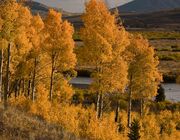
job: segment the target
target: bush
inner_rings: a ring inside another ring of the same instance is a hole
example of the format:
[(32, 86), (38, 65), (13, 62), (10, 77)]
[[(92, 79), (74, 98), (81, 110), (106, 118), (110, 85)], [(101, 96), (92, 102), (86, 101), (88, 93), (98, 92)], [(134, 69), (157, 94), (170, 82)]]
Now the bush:
[(155, 100), (156, 102), (160, 102), (165, 101), (165, 97), (166, 98), (164, 89), (161, 84), (160, 86), (159, 84), (158, 93)]
[(163, 75), (163, 81), (166, 83), (175, 83), (176, 81), (176, 75), (174, 74), (167, 74)]
[(157, 119), (155, 114), (149, 114), (147, 115), (146, 115), (142, 118), (141, 123), (142, 127), (142, 131), (141, 135), (143, 139), (148, 140), (153, 140), (151, 139), (157, 140), (159, 137), (160, 128), (157, 122)]
[(43, 117), (41, 118), (48, 119), (49, 117), (49, 113), (51, 106), (51, 105), (48, 98), (48, 93), (49, 93), (44, 86), (45, 85), (38, 85), (37, 90), (37, 97), (35, 101), (32, 105), (30, 109), (30, 112), (37, 115), (38, 116)]
[(176, 79), (176, 83), (180, 84), (180, 75), (178, 75)]
[(173, 114), (169, 111), (164, 111), (160, 112), (160, 113), (158, 117), (158, 121), (160, 128), (160, 134), (168, 134), (169, 136), (177, 129), (175, 128), (176, 126), (173, 120)]
[(92, 72), (89, 70), (77, 70), (77, 76), (80, 77), (90, 77)]
[(74, 104), (80, 104), (81, 103), (82, 104), (84, 100), (84, 95), (83, 90), (77, 89), (76, 88), (75, 93), (72, 98), (73, 98), (72, 101)]
[(9, 103), (11, 106), (16, 106), (19, 110), (24, 111), (29, 111), (31, 107), (32, 103), (28, 98), (23, 95), (21, 95), (15, 98), (15, 97), (10, 98)]

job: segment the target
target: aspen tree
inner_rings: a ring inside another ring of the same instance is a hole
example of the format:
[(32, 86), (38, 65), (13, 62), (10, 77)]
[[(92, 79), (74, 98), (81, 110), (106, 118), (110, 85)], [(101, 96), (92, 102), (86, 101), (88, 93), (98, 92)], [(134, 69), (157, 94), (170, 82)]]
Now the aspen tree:
[(121, 54), (125, 48), (126, 45), (128, 45), (127, 34), (123, 27), (121, 29), (117, 26), (115, 18), (108, 10), (104, 3), (101, 1), (91, 0), (86, 6), (86, 11), (82, 18), (84, 23), (84, 27), (81, 31), (81, 36), (84, 43), (84, 47), (80, 49), (84, 54), (80, 57), (80, 61), (82, 65), (87, 65), (96, 70), (92, 75), (94, 81), (91, 87), (93, 91), (98, 93), (97, 106), (97, 118), (101, 118), (102, 114), (103, 104), (103, 95), (108, 92), (110, 93), (116, 91), (120, 91), (122, 92), (126, 84), (127, 80), (127, 66), (122, 57), (121, 58)]
[(42, 40), (42, 31), (44, 27), (44, 24), (40, 16), (38, 15), (32, 18), (31, 24), (33, 32), (32, 35), (31, 40), (33, 47), (31, 51), (31, 55), (33, 58), (34, 63), (33, 64), (33, 71), (32, 78), (32, 82), (31, 86), (32, 84), (31, 90), (32, 88), (31, 94), (31, 98), (34, 102), (35, 95), (36, 79), (37, 71), (37, 67), (39, 59), (39, 56), (41, 52)]
[(150, 46), (147, 40), (145, 39), (140, 35), (136, 36), (132, 36), (132, 38), (131, 43), (127, 49), (127, 50), (129, 53), (130, 51), (131, 59), (129, 62), (129, 68), (128, 72), (129, 76), (129, 98), (128, 117), (128, 125), (130, 128), (131, 118), (131, 102), (132, 98), (141, 100), (141, 112), (142, 114), (143, 107), (143, 103), (144, 99), (150, 99), (156, 95), (159, 83), (161, 80), (161, 75), (159, 72), (157, 67), (159, 62), (157, 57), (155, 57), (154, 49)]
[(14, 1), (16, 0), (4, 0), (2, 1), (0, 6), (1, 12), (0, 12), (2, 20), (3, 20), (3, 26), (1, 30), (1, 35), (6, 41), (7, 39), (8, 45), (6, 50), (7, 52), (7, 59), (5, 76), (4, 93), (4, 103), (5, 109), (7, 106), (7, 100), (9, 92), (9, 75), (10, 59), (10, 55), (12, 43), (13, 42), (15, 37), (15, 33), (14, 30), (16, 29), (15, 24), (16, 20), (18, 16), (17, 10), (18, 8), (18, 4)]
[(3, 21), (1, 17), (0, 18), (0, 41), (1, 39), (0, 44), (0, 101), (1, 103), (3, 93), (2, 92), (2, 84), (3, 70), (3, 49), (2, 45), (4, 45), (2, 43), (3, 39), (1, 37), (1, 30), (3, 25)]
[[(1, 17), (3, 21), (3, 25), (1, 31), (1, 37), (8, 42), (7, 48), (6, 51), (7, 55), (6, 65), (6, 69), (4, 89), (4, 102), (5, 108), (7, 105), (7, 99), (10, 93), (9, 89), (10, 75), (10, 71), (11, 61), (10, 63), (11, 57), (11, 49), (13, 49), (13, 54), (15, 51), (21, 54), (27, 54), (25, 53), (29, 51), (23, 46), (27, 46), (29, 49), (28, 40), (28, 39), (26, 35), (26, 30), (30, 23), (30, 20), (31, 16), (30, 11), (26, 8), (20, 5), (14, 0), (3, 0), (5, 1), (1, 1), (0, 10), (1, 8), (0, 17)], [(19, 38), (22, 37), (24, 38), (21, 38), (21, 45), (18, 45), (16, 46), (17, 38)], [(11, 58), (14, 60), (16, 57), (16, 55), (14, 55), (14, 58)], [(22, 48), (21, 48), (22, 46), (24, 47)]]
[[(12, 48), (13, 56), (12, 54), (11, 61), (12, 61), (11, 66), (14, 70), (16, 72), (12, 72), (11, 70), (11, 75), (14, 75), (15, 95), (15, 96), (19, 95), (21, 93), (25, 95), (25, 86), (26, 80), (28, 77), (28, 73), (30, 66), (28, 66), (27, 61), (27, 56), (32, 48), (33, 46), (31, 40), (32, 29), (30, 25), (31, 25), (31, 22), (32, 16), (28, 8), (21, 5), (19, 5), (18, 14), (18, 16), (16, 24), (17, 29), (16, 30), (17, 33), (14, 42), (14, 46), (16, 46)], [(18, 94), (17, 93), (18, 91)]]
[(72, 38), (73, 32), (73, 27), (66, 21), (62, 21), (61, 16), (61, 14), (51, 9), (48, 14), (45, 20), (45, 26), (44, 30), (46, 39), (45, 40), (45, 44), (46, 44), (44, 49), (46, 50), (48, 56), (50, 57), (51, 61), (51, 68), (50, 81), (50, 85), (49, 96), (51, 101), (53, 97), (53, 89), (55, 73), (63, 74), (61, 73), (64, 71), (69, 70), (74, 68), (76, 61), (76, 57), (74, 53), (73, 52), (74, 46), (74, 42)]

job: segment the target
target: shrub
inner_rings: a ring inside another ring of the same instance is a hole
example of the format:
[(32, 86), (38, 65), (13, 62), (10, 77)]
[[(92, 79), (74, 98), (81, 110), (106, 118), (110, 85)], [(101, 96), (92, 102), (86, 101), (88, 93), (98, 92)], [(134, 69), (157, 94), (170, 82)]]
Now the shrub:
[(165, 97), (166, 99), (164, 88), (163, 89), (162, 85), (159, 85), (158, 93), (155, 100), (156, 102), (160, 102), (165, 101)]
[(37, 90), (37, 97), (35, 101), (32, 105), (30, 109), (30, 113), (31, 111), (32, 113), (37, 115), (38, 116), (43, 117), (41, 118), (48, 119), (49, 117), (49, 113), (51, 106), (51, 105), (48, 98), (48, 93), (49, 93), (44, 86), (45, 85), (38, 85)]
[(16, 106), (19, 110), (24, 111), (29, 111), (32, 103), (28, 98), (23, 95), (21, 95), (15, 98), (15, 97), (10, 98), (9, 103), (11, 106)]
[(176, 83), (180, 84), (180, 75), (178, 75), (176, 79)]
[(160, 128), (160, 134), (166, 134), (170, 136), (175, 130), (176, 125), (175, 124), (173, 120), (172, 121), (173, 117), (173, 114), (169, 111), (164, 111), (160, 112), (160, 113), (158, 117), (158, 120)]
[(141, 121), (142, 129), (142, 134), (141, 132), (143, 139), (148, 140), (153, 140), (151, 139), (157, 140), (159, 137), (160, 127), (158, 126), (157, 119), (155, 114), (147, 114), (149, 115), (145, 115), (142, 119)]

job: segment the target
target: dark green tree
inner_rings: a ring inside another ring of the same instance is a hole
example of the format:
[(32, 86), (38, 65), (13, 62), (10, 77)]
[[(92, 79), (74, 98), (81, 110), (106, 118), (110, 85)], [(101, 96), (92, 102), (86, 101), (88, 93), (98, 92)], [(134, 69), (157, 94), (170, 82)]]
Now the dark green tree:
[(140, 136), (141, 138), (140, 133), (140, 125), (138, 120), (136, 119), (135, 118), (131, 124), (130, 131), (128, 134), (129, 140), (140, 140)]
[(161, 102), (165, 101), (165, 97), (166, 99), (164, 88), (163, 89), (162, 85), (159, 85), (158, 93), (155, 100), (157, 102)]

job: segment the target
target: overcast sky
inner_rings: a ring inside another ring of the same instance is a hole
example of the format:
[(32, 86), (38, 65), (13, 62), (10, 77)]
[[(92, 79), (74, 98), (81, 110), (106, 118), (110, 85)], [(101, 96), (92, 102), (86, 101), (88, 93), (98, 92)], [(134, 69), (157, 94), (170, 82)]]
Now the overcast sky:
[[(35, 0), (33, 1), (37, 1), (45, 4), (49, 6), (61, 8), (65, 10), (65, 11), (79, 13), (79, 12), (83, 12), (84, 6), (85, 1), (88, 1), (86, 0)], [(121, 5), (130, 1), (133, 1), (131, 0), (107, 0), (108, 2), (109, 7), (111, 8), (116, 6)]]

